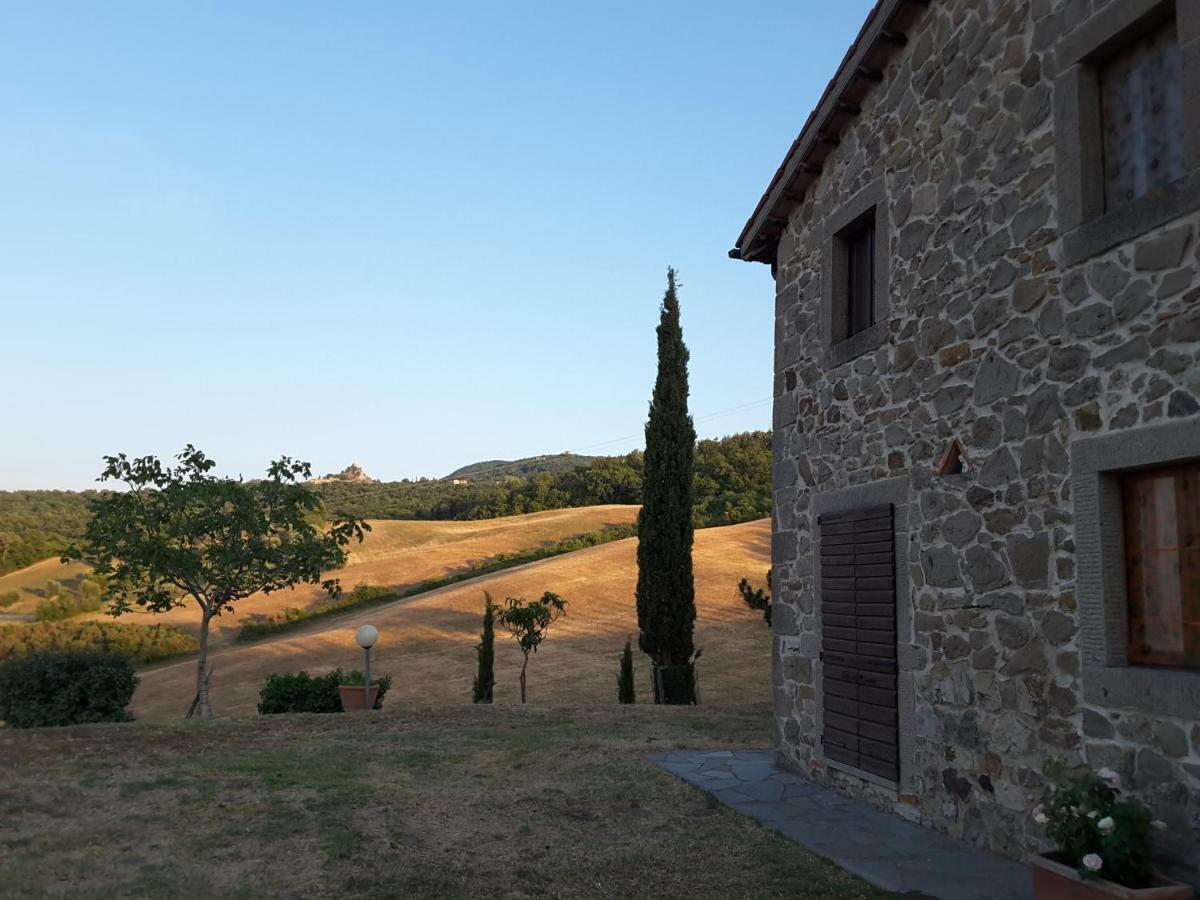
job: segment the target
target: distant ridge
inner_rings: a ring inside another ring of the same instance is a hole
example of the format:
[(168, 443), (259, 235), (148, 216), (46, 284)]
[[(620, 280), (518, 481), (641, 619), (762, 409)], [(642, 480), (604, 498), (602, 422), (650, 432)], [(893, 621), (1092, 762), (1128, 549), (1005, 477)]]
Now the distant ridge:
[(494, 460), (482, 461), (459, 468), (441, 480), (445, 481), (498, 481), (508, 477), (524, 477), (543, 474), (560, 474), (589, 464), (598, 457), (566, 453), (534, 456), (513, 461), (505, 460)]

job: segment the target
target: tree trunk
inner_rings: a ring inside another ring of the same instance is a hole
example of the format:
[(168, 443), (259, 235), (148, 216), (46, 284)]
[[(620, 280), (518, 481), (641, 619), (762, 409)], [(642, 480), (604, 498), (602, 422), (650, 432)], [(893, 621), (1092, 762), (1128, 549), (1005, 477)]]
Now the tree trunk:
[(212, 714), (208, 694), (210, 673), (207, 662), (208, 637), (211, 615), (206, 611), (202, 617), (198, 648), (197, 671), (197, 688), (195, 698), (188, 714), (189, 719), (192, 715), (202, 718), (210, 718)]
[(528, 662), (528, 655), (526, 654), (524, 658), (523, 666), (521, 671), (520, 678), (521, 700), (522, 704), (526, 704), (526, 670)]
[(655, 695), (655, 703), (671, 705), (692, 705), (697, 703), (694, 662), (688, 664), (653, 666), (653, 683)]

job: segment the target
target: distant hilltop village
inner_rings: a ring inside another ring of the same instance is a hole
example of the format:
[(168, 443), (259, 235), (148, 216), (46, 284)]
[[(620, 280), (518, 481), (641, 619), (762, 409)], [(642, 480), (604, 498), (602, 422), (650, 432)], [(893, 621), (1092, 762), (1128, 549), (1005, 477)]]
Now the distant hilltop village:
[(338, 474), (328, 474), (322, 478), (309, 479), (309, 484), (319, 484), (333, 482), (377, 483), (377, 479), (371, 477), (356, 463), (352, 463)]

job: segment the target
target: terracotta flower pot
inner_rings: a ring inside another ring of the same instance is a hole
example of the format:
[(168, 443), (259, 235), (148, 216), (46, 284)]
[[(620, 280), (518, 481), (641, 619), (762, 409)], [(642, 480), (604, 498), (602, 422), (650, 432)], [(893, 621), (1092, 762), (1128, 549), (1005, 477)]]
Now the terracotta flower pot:
[(361, 711), (373, 709), (378, 693), (378, 686), (374, 685), (370, 686), (370, 694), (369, 699), (364, 685), (339, 685), (339, 689), (342, 706), (344, 711)]
[(1033, 876), (1034, 893), (1036, 900), (1119, 900), (1190, 900), (1193, 896), (1193, 889), (1189, 886), (1155, 874), (1153, 886), (1142, 888), (1129, 888), (1104, 879), (1094, 879), (1084, 880), (1074, 868), (1047, 855), (1031, 855), (1029, 861)]

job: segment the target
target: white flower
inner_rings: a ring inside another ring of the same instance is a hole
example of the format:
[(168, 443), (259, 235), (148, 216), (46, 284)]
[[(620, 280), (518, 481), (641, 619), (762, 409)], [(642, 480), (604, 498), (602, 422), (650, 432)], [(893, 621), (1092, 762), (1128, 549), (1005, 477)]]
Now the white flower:
[(1036, 812), (1033, 816), (1034, 821), (1039, 825), (1043, 825), (1047, 823), (1048, 819), (1047, 815), (1043, 812)]
[(1111, 790), (1118, 790), (1121, 786), (1121, 776), (1116, 772), (1106, 767), (1099, 770), (1096, 774)]
[(1151, 826), (1157, 830), (1164, 831), (1168, 828), (1167, 823), (1161, 820), (1156, 819), (1151, 821)]
[(1084, 867), (1093, 872), (1097, 872), (1101, 870), (1103, 866), (1103, 859), (1097, 854), (1091, 853), (1083, 856), (1082, 863)]
[(1087, 812), (1087, 817), (1093, 820), (1097, 818), (1098, 814), (1098, 810), (1091, 810)]
[(1111, 816), (1107, 816), (1096, 823), (1099, 830), (1107, 834), (1112, 832), (1115, 828), (1115, 822)]

